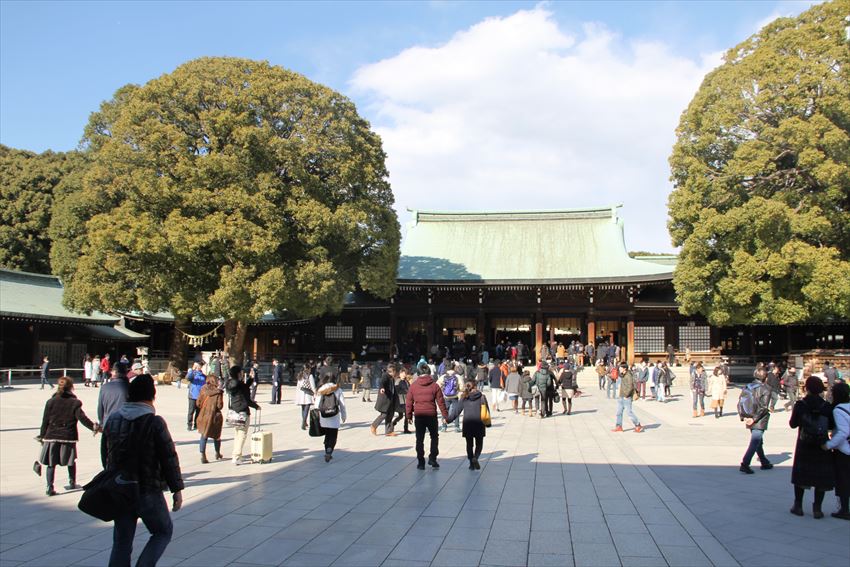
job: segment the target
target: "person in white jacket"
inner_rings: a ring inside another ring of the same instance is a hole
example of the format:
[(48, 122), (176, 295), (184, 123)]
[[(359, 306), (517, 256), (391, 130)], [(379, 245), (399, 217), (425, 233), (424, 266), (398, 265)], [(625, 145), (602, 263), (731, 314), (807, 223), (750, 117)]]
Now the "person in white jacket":
[(322, 383), (318, 389), (314, 404), (315, 409), (319, 410), (320, 416), (320, 424), (324, 432), (325, 462), (330, 462), (336, 444), (340, 425), (346, 421), (346, 411), (343, 392), (333, 380), (333, 376), (327, 375), (322, 378)]
[(850, 520), (850, 387), (847, 383), (839, 382), (832, 387), (833, 411), (835, 426), (831, 438), (822, 448), (833, 451), (834, 455), (835, 479), (835, 491), (840, 503), (840, 509), (830, 515), (835, 518)]
[(310, 371), (310, 366), (306, 363), (298, 375), (294, 400), (294, 404), (301, 407), (301, 413), (302, 421), (301, 430), (307, 430), (307, 420), (309, 416), (309, 408), (313, 405), (316, 388), (315, 380)]

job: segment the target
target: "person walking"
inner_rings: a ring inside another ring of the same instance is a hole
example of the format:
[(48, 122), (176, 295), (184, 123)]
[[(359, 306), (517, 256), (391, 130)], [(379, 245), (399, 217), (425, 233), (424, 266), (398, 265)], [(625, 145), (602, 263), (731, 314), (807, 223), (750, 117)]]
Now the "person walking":
[(54, 385), (50, 382), (49, 375), (50, 369), (49, 358), (46, 354), (43, 359), (40, 371), (41, 389), (43, 390), (46, 385), (50, 386), (50, 390), (54, 389)]
[(839, 509), (830, 515), (836, 519), (850, 520), (850, 385), (846, 383), (836, 383), (832, 388), (833, 409), (832, 413), (835, 426), (830, 440), (822, 447), (833, 452), (834, 463), (835, 491), (839, 501)]
[(281, 391), (283, 379), (283, 368), (278, 359), (275, 357), (272, 361), (272, 380), (271, 405), (279, 405), (281, 401)]
[(646, 397), (646, 393), (647, 383), (649, 379), (649, 368), (646, 360), (642, 360), (640, 364), (637, 368), (636, 386), (639, 397), (643, 401)]
[(672, 372), (666, 361), (660, 361), (659, 365), (655, 366), (659, 369), (658, 373), (660, 380), (657, 385), (658, 391), (658, 401), (666, 403), (668, 397), (670, 397), (670, 389), (672, 382)]
[(111, 414), (119, 410), (123, 406), (127, 399), (129, 382), (127, 376), (127, 369), (126, 365), (122, 363), (117, 363), (113, 371), (113, 377), (102, 386), (98, 398), (98, 405), (97, 410), (98, 422), (102, 424), (106, 423)]
[[(110, 379), (110, 373), (112, 368), (111, 366), (110, 355), (111, 354), (107, 353), (101, 358), (99, 367), (100, 369), (100, 381), (105, 383), (106, 381)], [(126, 374), (126, 370), (124, 373)]]
[[(520, 383), (520, 397), (522, 401), (522, 415), (532, 417), (534, 414), (534, 410), (533, 403), (534, 397), (532, 389), (533, 382), (529, 370), (520, 370), (522, 367), (513, 363), (517, 368), (517, 372), (522, 371)], [(526, 414), (526, 406), (528, 406), (528, 414)]]
[(769, 412), (774, 413), (775, 411), (775, 406), (779, 399), (781, 387), (781, 377), (779, 367), (771, 362), (765, 384), (770, 392)]
[(352, 396), (356, 397), (362, 376), (362, 372), (360, 366), (355, 360), (350, 368), (349, 378), (351, 386), (351, 390)]
[(232, 456), (232, 464), (237, 465), (241, 464), (242, 455), (250, 421), (250, 408), (260, 410), (260, 406), (251, 398), (249, 385), (244, 380), (244, 373), (240, 365), (232, 365), (229, 370), (229, 379), (227, 383), (227, 390), (230, 396), (230, 410), (240, 415), (240, 420), (234, 424), (235, 435)]
[[(692, 373), (690, 373), (689, 384), (691, 392), (693, 409), (693, 418), (705, 416), (705, 395), (707, 387), (707, 377), (702, 362), (696, 364)], [(698, 412), (698, 405), (699, 407), (699, 415)]]
[(722, 418), (724, 404), (727, 394), (727, 380), (720, 366), (716, 366), (708, 381), (708, 391), (711, 397), (711, 408), (714, 409), (714, 414), (717, 419)]
[(612, 362), (607, 369), (606, 378), (606, 398), (611, 399), (618, 399), (618, 393), (619, 367)]
[(827, 450), (828, 430), (835, 430), (832, 407), (820, 396), (825, 390), (822, 380), (814, 375), (807, 379), (805, 384), (806, 396), (794, 404), (790, 420), (790, 428), (798, 430), (792, 468), (791, 481), (794, 486), (794, 503), (790, 511), (794, 515), (803, 516), (802, 502), (805, 490), (810, 487), (814, 488), (813, 517), (817, 519), (823, 518), (822, 503), (826, 492), (833, 490), (835, 485), (835, 472), (833, 455)]
[(672, 344), (668, 344), (666, 349), (667, 355), (667, 362), (668, 366), (673, 366), (675, 362), (675, 349)]
[(91, 385), (94, 373), (93, 362), (92, 358), (90, 354), (86, 354), (84, 358), (83, 366), (84, 376), (84, 387), (90, 387)]
[(406, 417), (405, 408), (406, 402), (406, 398), (409, 392), (410, 382), (410, 375), (406, 368), (401, 367), (398, 372), (398, 379), (396, 383), (396, 393), (397, 397), (396, 412), (397, 414), (392, 424), (394, 428), (400, 420), (404, 419), (404, 425), (403, 434), (409, 434), (413, 433), (409, 429), (409, 423)]
[(372, 378), (372, 364), (367, 362), (365, 366), (362, 369), (361, 382), (360, 380), (361, 390), (361, 402), (371, 402)]
[(554, 382), (554, 377), (550, 374), (548, 362), (542, 361), (538, 370), (533, 375), (531, 386), (534, 399), (535, 408), (538, 412), (539, 417), (542, 419), (546, 417), (547, 413), (547, 405), (548, 391)]
[(127, 403), (118, 411), (112, 414), (104, 426), (101, 447), (101, 458), (104, 468), (119, 468), (126, 465), (130, 458), (135, 464), (140, 493), (138, 509), (120, 514), (114, 521), (113, 542), (108, 567), (126, 567), (130, 565), (137, 520), (141, 519), (151, 535), (136, 563), (137, 567), (154, 567), (171, 541), (173, 526), (163, 492), (167, 487), (172, 493), (172, 512), (180, 511), (182, 504), (182, 492), (184, 485), (177, 454), (165, 420), (155, 414), (154, 403), (156, 390), (152, 377), (146, 373), (135, 377), (129, 386)]
[(379, 413), (370, 426), (371, 435), (377, 435), (377, 427), (382, 421), (384, 424), (384, 432), (385, 436), (394, 436), (392, 421), (398, 403), (398, 399), (395, 390), (395, 380), (397, 372), (395, 363), (390, 363), (386, 371), (381, 378), (380, 383), (379, 393), (374, 407)]
[(430, 449), (428, 462), (432, 468), (439, 469), (437, 460), (439, 449), (438, 417), (437, 413), (438, 409), (445, 420), (449, 417), (442, 389), (434, 381), (427, 366), (423, 365), (418, 368), (419, 377), (411, 384), (406, 401), (405, 411), (408, 421), (413, 420), (416, 440), (417, 469), (425, 470), (424, 439), (426, 432), (430, 434)]
[(200, 410), (196, 403), (201, 390), (206, 382), (206, 377), (202, 371), (200, 363), (195, 362), (192, 367), (187, 373), (186, 378), (189, 384), (188, 389), (188, 401), (187, 424), (187, 430), (190, 431), (196, 429), (196, 422), (198, 414)]
[(306, 431), (308, 424), (309, 411), (313, 404), (316, 391), (316, 384), (309, 365), (305, 364), (299, 374), (297, 381), (294, 399), (294, 404), (300, 406), (301, 410), (301, 429)]
[(607, 370), (602, 360), (596, 361), (595, 370), (598, 376), (598, 380), (599, 390), (601, 391), (605, 389), (607, 380), (606, 376), (607, 374)]
[(205, 464), (209, 462), (206, 455), (206, 446), (209, 438), (213, 440), (216, 461), (223, 459), (221, 451), (221, 436), (223, 424), (222, 410), (223, 406), (223, 394), (219, 386), (219, 381), (216, 375), (210, 374), (206, 379), (206, 383), (200, 391), (196, 404), (199, 410), (196, 422), (198, 431), (200, 435), (199, 449), (201, 454), (201, 463)]
[[(459, 396), (462, 385), (461, 382), (461, 376), (456, 373), (456, 369), (462, 368), (462, 365), (449, 361), (446, 367), (446, 373), (438, 379), (437, 384), (441, 389), (445, 403), (449, 412), (456, 403), (458, 403)], [(448, 424), (445, 420), (441, 428), (445, 433), (448, 428)], [(455, 431), (460, 432), (460, 424), (455, 423)]]
[(571, 415), (573, 400), (578, 389), (577, 378), (578, 366), (575, 367), (568, 363), (565, 368), (560, 377), (560, 381), (561, 399), (563, 407), (563, 413), (567, 415)]
[(319, 410), (319, 416), (320, 425), (324, 433), (324, 459), (327, 464), (333, 457), (333, 452), (338, 440), (338, 434), (341, 424), (345, 422), (347, 417), (343, 392), (335, 382), (333, 374), (325, 373), (322, 377), (322, 383), (319, 387), (314, 402), (314, 407)]
[[(98, 424), (92, 422), (82, 410), (82, 403), (73, 392), (73, 379), (64, 375), (57, 380), (57, 391), (45, 404), (40, 431), (37, 439), (42, 445), (39, 464), (46, 466), (47, 496), (53, 496), (57, 494), (54, 488), (55, 470), (56, 466), (64, 466), (68, 468), (69, 481), (65, 489), (70, 491), (79, 488), (76, 482), (76, 466), (78, 433), (77, 422), (97, 434), (100, 429)], [(41, 467), (36, 467), (39, 473)]]
[(511, 364), (508, 375), (504, 380), (504, 390), (507, 395), (515, 414), (518, 414), (518, 400), (520, 396), (521, 386), (521, 377), (517, 371), (516, 365)]
[[(487, 374), (487, 381), (489, 382), (491, 395), (496, 411), (500, 411), (499, 403), (499, 399), (505, 386), (505, 376), (500, 365), (498, 360), (490, 362)], [(479, 384), (479, 388), (481, 388), (481, 384)]]
[(98, 388), (101, 381), (101, 372), (100, 368), (101, 360), (100, 356), (96, 354), (92, 360), (92, 385), (94, 388)]
[(770, 391), (764, 384), (766, 377), (766, 370), (762, 367), (757, 370), (753, 381), (742, 390), (738, 405), (738, 412), (741, 420), (745, 422), (745, 427), (750, 430), (750, 441), (739, 469), (742, 473), (749, 474), (755, 473), (750, 466), (753, 456), (757, 454), (763, 471), (774, 468), (766, 457), (763, 447), (763, 439), (764, 433), (767, 429), (770, 417), (769, 407)]
[(632, 404), (634, 396), (636, 392), (634, 377), (625, 363), (621, 363), (618, 374), (619, 392), (615, 428), (611, 431), (618, 432), (623, 432), (622, 424), (624, 411), (628, 411), (629, 417), (634, 425), (634, 432), (639, 433), (643, 431), (643, 427), (633, 411)]
[(246, 383), (249, 387), (250, 395), (252, 401), (256, 401), (256, 396), (260, 380), (260, 370), (258, 362), (254, 362), (250, 367), (247, 378)]
[(798, 399), (799, 387), (799, 381), (797, 372), (795, 367), (792, 366), (788, 368), (783, 376), (782, 381), (784, 385), (787, 397), (787, 402), (784, 407), (785, 410), (791, 409)]
[(479, 459), (482, 451), (484, 438), (486, 434), (486, 425), (482, 419), (482, 407), (486, 408), (489, 415), (489, 408), (487, 399), (479, 390), (475, 381), (469, 381), (464, 384), (464, 389), (459, 397), (459, 401), (449, 413), (448, 422), (454, 422), (462, 413), (463, 417), (462, 434), (466, 441), (467, 456), (469, 461), (469, 470), (480, 470)]

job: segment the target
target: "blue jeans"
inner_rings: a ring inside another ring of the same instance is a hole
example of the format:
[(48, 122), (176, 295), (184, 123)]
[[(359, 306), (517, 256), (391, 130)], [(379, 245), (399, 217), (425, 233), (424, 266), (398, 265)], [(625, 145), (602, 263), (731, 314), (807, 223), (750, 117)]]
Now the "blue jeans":
[[(448, 413), (452, 413), (452, 408), (456, 406), (460, 401), (456, 398), (452, 399), (445, 399), (446, 404)], [(460, 432), (460, 415), (454, 421), (455, 430)], [(448, 427), (448, 423), (443, 425), (443, 430), (446, 431)]]
[(137, 520), (141, 519), (151, 535), (136, 563), (137, 567), (155, 566), (167, 547), (172, 537), (173, 527), (168, 508), (163, 492), (157, 490), (141, 492), (138, 514), (129, 514), (116, 518), (114, 522), (113, 544), (108, 567), (129, 567), (131, 560), (133, 541), (135, 535)]
[(610, 377), (606, 377), (606, 398), (618, 398), (617, 386), (618, 388), (618, 381), (613, 381)]
[(759, 429), (752, 429), (750, 442), (742, 461), (742, 465), (749, 466), (755, 453), (757, 454), (761, 464), (765, 464), (769, 462), (763, 450), (763, 439), (764, 431)]
[(632, 406), (632, 398), (622, 398), (622, 397), (618, 399), (618, 408), (616, 418), (616, 426), (620, 427), (622, 426), (624, 410), (628, 409), (629, 418), (636, 427), (641, 424), (633, 411)]

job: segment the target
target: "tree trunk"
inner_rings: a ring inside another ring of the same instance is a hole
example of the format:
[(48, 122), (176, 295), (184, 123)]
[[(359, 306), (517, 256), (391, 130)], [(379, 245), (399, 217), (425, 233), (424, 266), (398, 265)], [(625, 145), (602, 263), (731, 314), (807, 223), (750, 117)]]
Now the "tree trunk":
[(181, 331), (189, 329), (191, 322), (191, 318), (175, 316), (173, 333), (170, 346), (169, 357), (169, 363), (167, 371), (171, 375), (174, 380), (180, 379), (187, 368), (187, 353), (186, 344), (183, 333)]
[(225, 320), (224, 327), (225, 332), (224, 343), (225, 349), (232, 365), (235, 364), (240, 366), (244, 364), (244, 345), (248, 327), (248, 322), (240, 321), (233, 319)]

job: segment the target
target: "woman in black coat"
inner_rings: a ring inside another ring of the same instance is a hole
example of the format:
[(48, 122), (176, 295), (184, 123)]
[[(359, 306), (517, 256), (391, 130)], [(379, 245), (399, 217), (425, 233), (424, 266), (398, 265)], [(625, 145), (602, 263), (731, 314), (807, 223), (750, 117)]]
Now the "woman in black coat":
[[(73, 393), (73, 381), (70, 377), (64, 376), (57, 381), (57, 391), (48, 401), (45, 406), (41, 428), (37, 440), (43, 444), (39, 462), (47, 467), (46, 474), (47, 487), (46, 494), (51, 497), (57, 494), (54, 488), (55, 466), (68, 466), (69, 484), (65, 489), (72, 490), (80, 487), (76, 483), (76, 446), (78, 438), (77, 422), (96, 433), (100, 430), (99, 426), (91, 421), (82, 410), (82, 403)], [(35, 471), (40, 474), (40, 466), (36, 466)]]
[(815, 491), (813, 509), (813, 517), (818, 519), (823, 517), (822, 504), (826, 492), (833, 490), (835, 482), (833, 460), (831, 452), (822, 448), (827, 439), (810, 438), (806, 430), (806, 424), (821, 419), (827, 424), (829, 430), (833, 430), (835, 426), (831, 405), (819, 396), (824, 390), (823, 382), (817, 376), (811, 376), (805, 382), (806, 396), (795, 403), (790, 420), (790, 427), (799, 429), (795, 448), (791, 480), (794, 487), (795, 500), (790, 512), (795, 515), (803, 516), (802, 501), (805, 489), (813, 486)]
[(486, 434), (486, 427), (481, 418), (481, 406), (487, 407), (489, 414), (489, 408), (486, 397), (478, 390), (476, 381), (464, 383), (464, 389), (460, 395), (458, 403), (453, 405), (446, 422), (451, 423), (463, 413), (462, 436), (466, 439), (467, 455), (470, 462), (469, 470), (479, 470), (480, 466), (478, 460), (482, 451), (484, 438)]
[(384, 424), (384, 432), (386, 436), (394, 436), (392, 420), (398, 406), (398, 398), (396, 393), (395, 380), (397, 373), (397, 368), (393, 363), (387, 366), (387, 371), (381, 376), (378, 396), (374, 407), (379, 414), (371, 424), (370, 428), (372, 435), (377, 435), (377, 427), (383, 420)]

